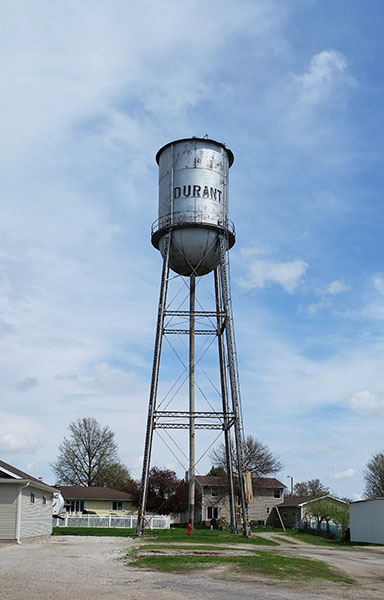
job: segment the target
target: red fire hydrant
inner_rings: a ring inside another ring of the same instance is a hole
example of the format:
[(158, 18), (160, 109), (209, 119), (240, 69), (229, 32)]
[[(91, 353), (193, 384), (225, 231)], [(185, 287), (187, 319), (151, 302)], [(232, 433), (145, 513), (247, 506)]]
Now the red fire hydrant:
[(188, 527), (188, 535), (189, 537), (192, 533), (192, 526), (189, 522)]

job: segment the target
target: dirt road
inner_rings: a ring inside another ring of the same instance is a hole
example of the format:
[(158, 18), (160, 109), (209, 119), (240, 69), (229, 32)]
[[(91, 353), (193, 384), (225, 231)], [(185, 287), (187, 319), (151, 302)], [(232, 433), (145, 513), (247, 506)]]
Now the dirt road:
[(298, 554), (321, 559), (336, 565), (357, 579), (356, 585), (350, 586), (327, 583), (302, 585), (274, 583), (255, 576), (252, 581), (227, 581), (225, 570), (221, 569), (197, 575), (160, 574), (127, 567), (123, 559), (125, 553), (135, 542), (126, 538), (86, 537), (52, 537), (49, 542), (28, 544), (17, 546), (0, 547), (0, 600), (19, 600), (23, 597), (42, 600), (104, 600), (108, 598), (115, 600), (231, 600), (238, 598), (245, 600), (330, 600), (359, 600), (384, 599), (384, 556), (382, 552), (351, 550), (332, 550), (310, 546), (296, 548), (287, 543), (279, 549), (286, 554)]

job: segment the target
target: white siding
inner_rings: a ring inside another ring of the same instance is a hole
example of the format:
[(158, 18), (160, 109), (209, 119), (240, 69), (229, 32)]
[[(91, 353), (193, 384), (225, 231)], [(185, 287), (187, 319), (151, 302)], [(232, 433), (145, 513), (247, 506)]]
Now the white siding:
[(384, 544), (384, 498), (382, 499), (375, 499), (367, 501), (358, 502), (350, 504), (350, 523), (351, 541), (371, 543)]
[(16, 527), (17, 496), (18, 488), (19, 487), (8, 484), (0, 485), (0, 539), (6, 540), (15, 539)]
[[(51, 535), (52, 531), (52, 493), (39, 490), (31, 485), (22, 490), (21, 524), (20, 539), (38, 536)], [(31, 494), (35, 494), (35, 502), (31, 503)], [(43, 497), (46, 496), (46, 505), (43, 504)]]

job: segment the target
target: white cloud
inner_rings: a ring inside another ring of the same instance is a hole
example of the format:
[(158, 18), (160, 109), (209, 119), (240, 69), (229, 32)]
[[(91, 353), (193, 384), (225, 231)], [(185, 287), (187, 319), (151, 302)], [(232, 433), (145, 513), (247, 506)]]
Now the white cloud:
[(259, 258), (260, 254), (264, 254), (265, 250), (255, 249), (245, 249), (243, 252), (244, 259), (242, 263), (243, 269), (247, 271), (245, 276), (238, 279), (239, 285), (245, 289), (262, 288), (269, 283), (281, 285), (286, 292), (293, 293), (299, 284), (308, 267), (307, 263), (300, 259), (284, 262), (279, 262), (267, 259)]
[(303, 106), (312, 107), (327, 99), (343, 73), (347, 68), (347, 61), (343, 54), (334, 50), (325, 50), (313, 56), (310, 63), (309, 68), (304, 74), (295, 76), (294, 79), (298, 87), (298, 93), (299, 101)]
[(32, 419), (4, 412), (0, 414), (0, 451), (4, 453), (14, 454), (21, 453), (35, 453), (39, 444), (39, 435), (38, 437), (39, 427)]
[(331, 476), (332, 478), (337, 479), (342, 479), (354, 477), (356, 474), (356, 473), (355, 469), (351, 468), (348, 468), (344, 470), (336, 473)]
[(341, 280), (334, 280), (329, 284), (327, 288), (327, 292), (332, 295), (336, 295), (344, 292), (349, 290), (350, 286)]
[(384, 393), (375, 394), (369, 390), (363, 390), (356, 393), (347, 400), (346, 405), (353, 410), (358, 411), (376, 414), (384, 412)]

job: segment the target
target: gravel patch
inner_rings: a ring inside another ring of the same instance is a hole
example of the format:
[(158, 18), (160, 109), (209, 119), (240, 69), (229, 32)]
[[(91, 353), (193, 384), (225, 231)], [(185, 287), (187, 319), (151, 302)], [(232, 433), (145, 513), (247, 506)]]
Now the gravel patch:
[[(126, 538), (90, 537), (63, 537), (51, 537), (49, 542), (0, 547), (0, 600), (19, 600), (25, 596), (34, 600), (124, 600), (128, 599), (143, 600), (232, 600), (238, 598), (246, 600), (319, 600), (380, 599), (384, 597), (384, 577), (379, 578), (379, 572), (384, 573), (382, 553), (334, 551), (338, 557), (336, 566), (349, 565), (345, 571), (354, 575), (360, 568), (367, 573), (363, 582), (353, 586), (337, 585), (329, 583), (312, 584), (301, 586), (272, 582), (256, 576), (246, 580), (240, 575), (237, 581), (229, 580), (224, 567), (204, 574), (184, 575), (156, 573), (127, 566), (124, 559), (127, 549), (137, 544), (137, 540)], [(305, 556), (327, 560), (322, 549), (314, 548), (315, 556), (306, 552)], [(284, 548), (284, 554), (293, 553), (294, 549)], [(331, 563), (335, 563), (337, 558), (330, 556)], [(296, 553), (302, 555), (302, 548)]]

